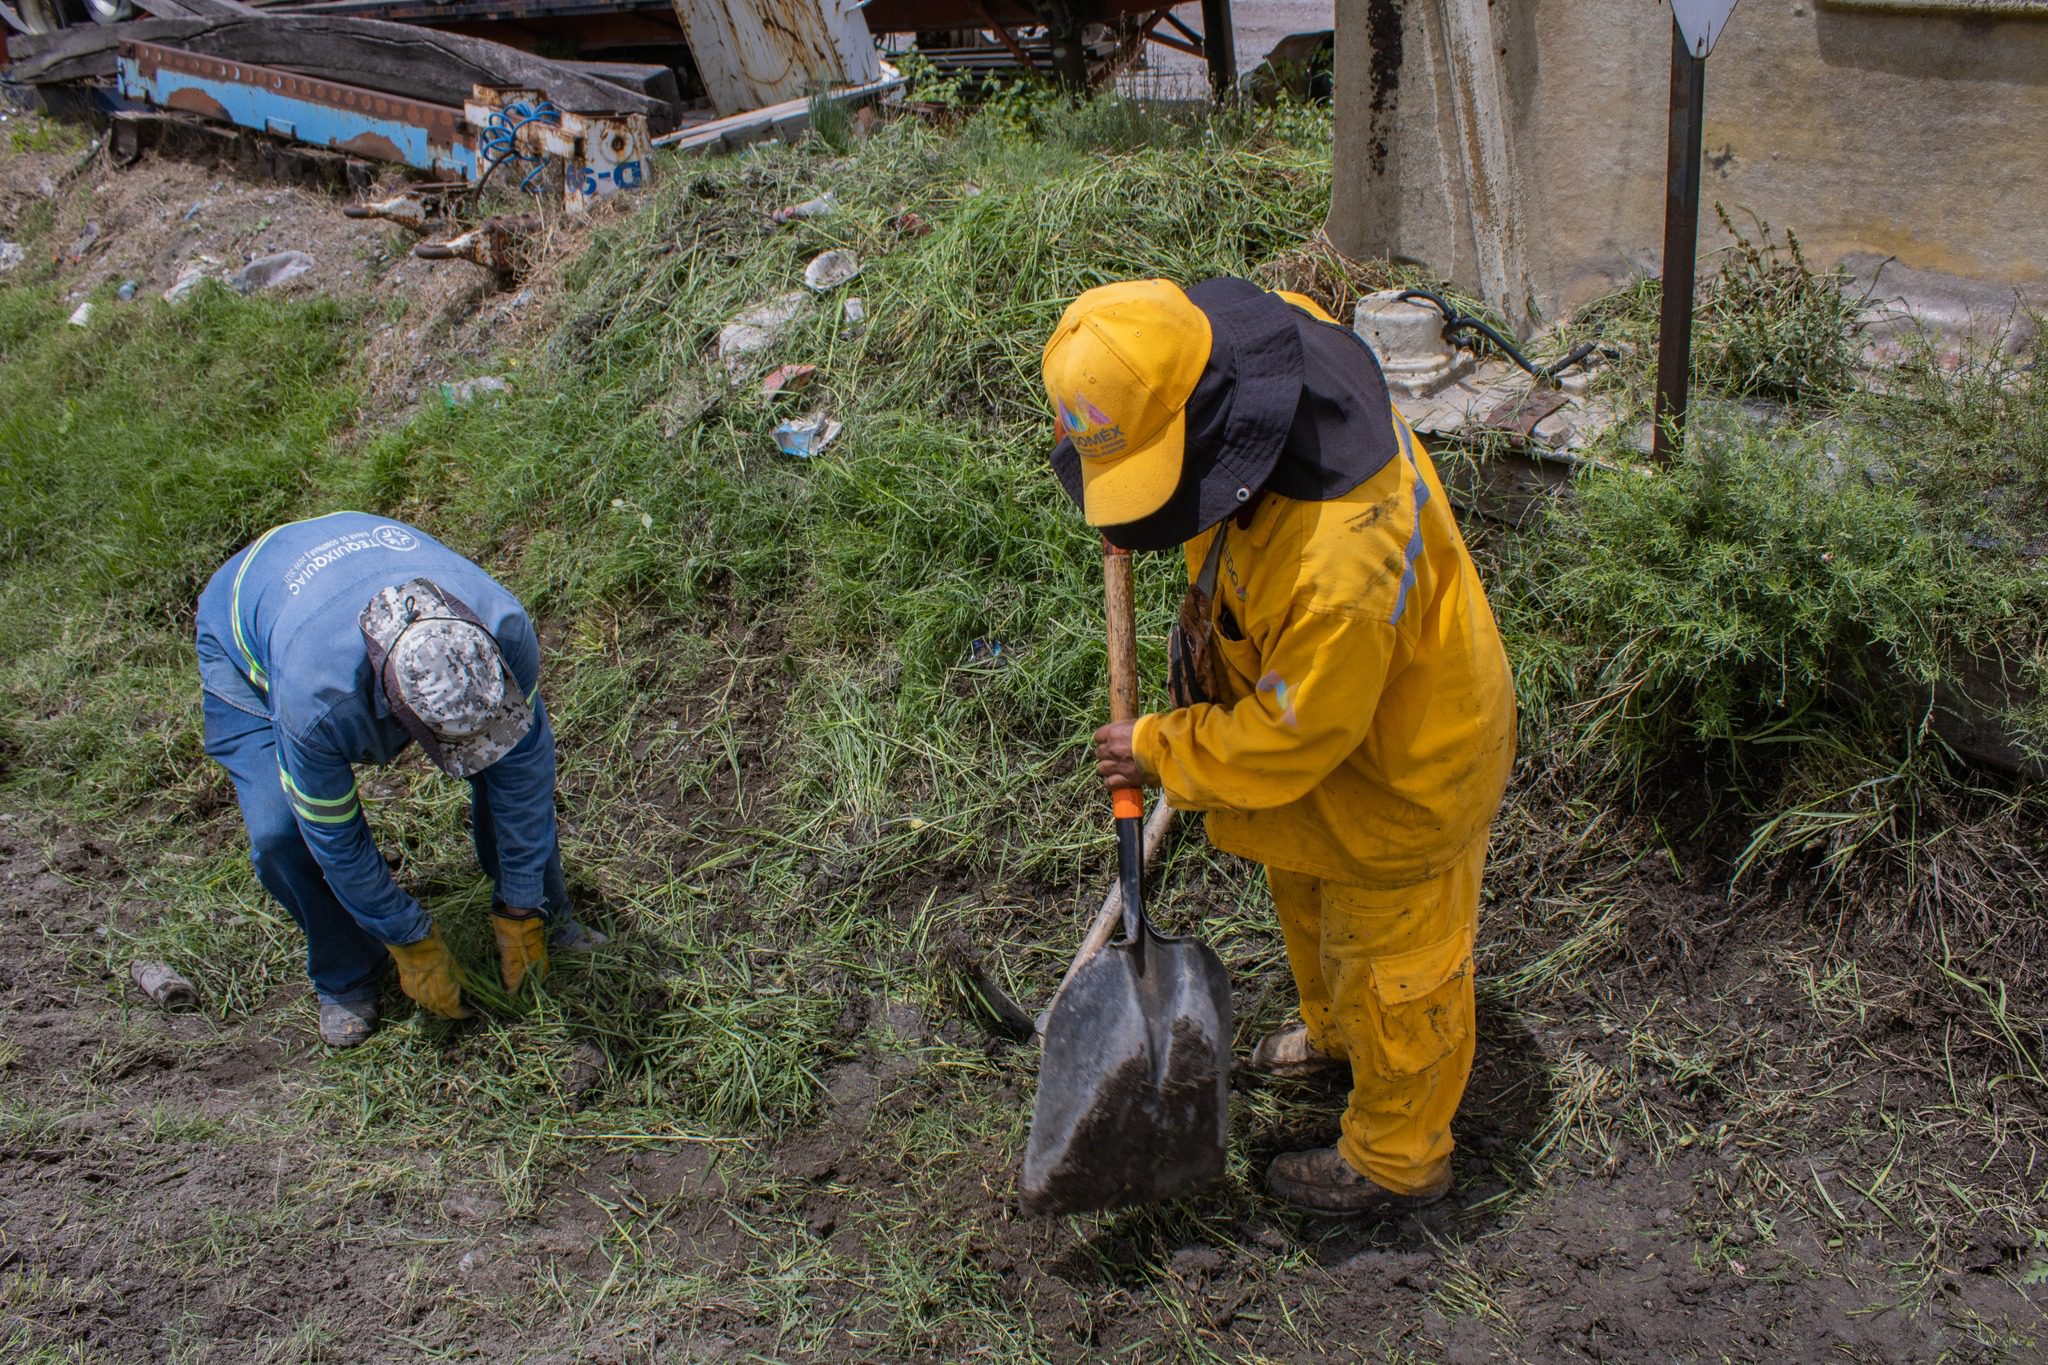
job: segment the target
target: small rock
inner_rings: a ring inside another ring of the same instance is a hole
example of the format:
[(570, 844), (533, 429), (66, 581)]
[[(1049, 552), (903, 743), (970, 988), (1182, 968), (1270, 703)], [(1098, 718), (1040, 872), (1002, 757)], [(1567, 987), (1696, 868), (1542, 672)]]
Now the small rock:
[(861, 266), (853, 253), (843, 249), (833, 249), (820, 254), (807, 265), (803, 276), (806, 286), (816, 292), (826, 292), (850, 281), (860, 274)]
[(577, 1044), (571, 1053), (567, 1070), (566, 1085), (572, 1103), (581, 1101), (602, 1084), (610, 1069), (609, 1061), (604, 1052), (592, 1042), (585, 1041)]
[(1286, 1252), (1292, 1247), (1289, 1239), (1277, 1228), (1267, 1226), (1259, 1229), (1254, 1233), (1252, 1239), (1255, 1244), (1273, 1252)]
[(465, 1276), (473, 1274), (482, 1264), (481, 1260), (475, 1251), (464, 1252), (458, 1264), (458, 1271)]
[(441, 384), (440, 390), (445, 403), (451, 407), (462, 406), (480, 398), (496, 401), (511, 390), (511, 384), (502, 376), (480, 376), (465, 380)]
[(39, 196), (45, 199), (52, 200), (56, 198), (58, 193), (58, 186), (49, 176), (39, 176), (36, 185), (36, 191)]
[(238, 291), (245, 294), (276, 287), (311, 270), (315, 263), (313, 257), (303, 251), (287, 250), (256, 258), (236, 272), (229, 283)]
[(1170, 1260), (1170, 1269), (1174, 1274), (1187, 1278), (1219, 1272), (1224, 1266), (1226, 1257), (1216, 1248), (1205, 1246), (1188, 1246), (1175, 1251)]
[(18, 243), (0, 239), (0, 273), (11, 271), (25, 259), (25, 250)]
[(509, 302), (507, 306), (512, 309), (521, 309), (531, 304), (534, 298), (534, 291), (530, 288), (522, 288)]

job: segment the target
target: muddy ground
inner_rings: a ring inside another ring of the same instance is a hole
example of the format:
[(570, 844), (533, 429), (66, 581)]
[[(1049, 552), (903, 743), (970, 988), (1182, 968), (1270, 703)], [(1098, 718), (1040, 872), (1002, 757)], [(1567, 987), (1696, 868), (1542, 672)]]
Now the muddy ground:
[[(1240, 1187), (1185, 1203), (1176, 1215), (1038, 1222), (1016, 1211), (1015, 1150), (987, 1141), (957, 1152), (936, 1221), (981, 1229), (962, 1251), (996, 1296), (1033, 1320), (1046, 1358), (1420, 1359), (1561, 1361), (2041, 1359), (2039, 1300), (2014, 1284), (2032, 1249), (2000, 1227), (1918, 1226), (1869, 1182), (1874, 1157), (1900, 1188), (1941, 1167), (1968, 1180), (2029, 1158), (1962, 1139), (1954, 1150), (1883, 1151), (1885, 1124), (1945, 1108), (1953, 1078), (1883, 1059), (1917, 1051), (1936, 1014), (1906, 998), (1839, 1033), (1816, 1029), (1796, 922), (1688, 946), (1688, 985), (1655, 962), (1613, 968), (1596, 995), (1559, 995), (1520, 1013), (1495, 999), (1484, 1012), (1479, 1066), (1461, 1120), (1458, 1190), (1445, 1206), (1392, 1226), (1299, 1219)], [(790, 1327), (745, 1302), (722, 1305), (715, 1286), (744, 1276), (763, 1221), (789, 1220), (854, 1263), (888, 1251), (854, 1236), (853, 1214), (907, 1176), (893, 1132), (953, 1087), (924, 1064), (937, 1033), (972, 1041), (973, 1025), (890, 1001), (851, 1001), (839, 1026), (853, 1058), (830, 1074), (818, 1123), (745, 1154), (719, 1143), (594, 1145), (588, 1162), (551, 1173), (529, 1211), (512, 1212), (452, 1163), (407, 1147), (324, 1140), (301, 1101), (329, 1060), (311, 1036), (304, 988), (286, 989), (242, 1018), (154, 1010), (121, 980), (118, 943), (151, 902), (120, 853), (42, 816), (0, 816), (0, 1211), (0, 1341), (57, 1349), (51, 1360), (665, 1360), (958, 1358), (955, 1347), (886, 1349), (885, 1305), (805, 1303), (802, 1312), (843, 1314), (823, 1354), (787, 1355)], [(686, 1302), (617, 1299), (575, 1330), (498, 1329), (498, 1305), (551, 1296), (604, 1300), (624, 1208), (636, 1247), (700, 1290)], [(1715, 1056), (1657, 1074), (1628, 1039), (1649, 1014), (1685, 1021)], [(1616, 1093), (1569, 1094), (1569, 1077), (1620, 1077), (1670, 1145), (1629, 1135)], [(978, 1100), (997, 1108), (1028, 1104), (1028, 1065), (1010, 1046), (985, 1043), (1003, 1062)], [(362, 1174), (406, 1166), (439, 1200), (396, 1197)], [(1255, 1135), (1250, 1163), (1322, 1136), (1312, 1128)], [(1664, 886), (1676, 922), (1705, 906), (1683, 886)], [(1242, 1010), (1273, 983), (1238, 979)], [(1335, 1091), (1312, 1098), (1307, 1113), (1335, 1114)], [(1816, 1189), (1842, 1217), (1815, 1216)]]

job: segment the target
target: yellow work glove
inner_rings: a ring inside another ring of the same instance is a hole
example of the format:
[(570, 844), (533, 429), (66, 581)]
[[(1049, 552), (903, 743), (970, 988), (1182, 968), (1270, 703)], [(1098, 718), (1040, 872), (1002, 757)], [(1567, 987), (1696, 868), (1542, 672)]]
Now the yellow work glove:
[(462, 1003), (454, 969), (454, 961), (436, 927), (423, 939), (410, 945), (387, 945), (395, 961), (404, 993), (426, 1010), (447, 1019), (466, 1019), (472, 1014)]
[(542, 911), (516, 911), (500, 907), (493, 911), (492, 925), (499, 958), (502, 984), (508, 993), (516, 993), (530, 974), (537, 981), (546, 975), (548, 968), (547, 943), (547, 922)]

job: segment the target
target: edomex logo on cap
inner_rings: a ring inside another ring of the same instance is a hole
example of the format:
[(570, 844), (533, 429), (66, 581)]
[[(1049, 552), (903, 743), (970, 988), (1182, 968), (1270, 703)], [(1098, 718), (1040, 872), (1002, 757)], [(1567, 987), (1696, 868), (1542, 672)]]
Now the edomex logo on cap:
[(1181, 475), (1186, 432), (1185, 408), (1209, 358), (1212, 336), (1209, 320), (1177, 284), (1162, 279), (1101, 286), (1081, 295), (1066, 310), (1043, 352), (1043, 379), (1064, 439), (1080, 457), (1083, 513), (1090, 525), (1117, 525), (1138, 520), (1159, 510), (1173, 495)]
[(1058, 403), (1061, 432), (1085, 458), (1102, 458), (1120, 453), (1129, 444), (1121, 427), (1083, 396), (1076, 395), (1071, 403)]

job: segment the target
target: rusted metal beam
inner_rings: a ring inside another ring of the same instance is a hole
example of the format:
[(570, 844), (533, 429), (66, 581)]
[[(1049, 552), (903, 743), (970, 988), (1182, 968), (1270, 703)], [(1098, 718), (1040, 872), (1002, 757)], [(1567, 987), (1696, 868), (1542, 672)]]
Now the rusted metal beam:
[(1016, 40), (982, 0), (975, 0), (974, 7), (987, 22), (1000, 42), (1022, 66), (1029, 70), (1037, 70), (1037, 64), (1026, 50)]
[(1691, 339), (1703, 142), (1705, 58), (1693, 53), (1681, 28), (1674, 21), (1670, 93), (1665, 242), (1662, 269), (1655, 419), (1653, 426), (1653, 459), (1666, 465), (1682, 444), (1689, 397)]
[(117, 70), (121, 93), (131, 99), (350, 154), (476, 179), (481, 169), (473, 135), (458, 109), (258, 65), (216, 58), (147, 42), (123, 41), (118, 49)]

